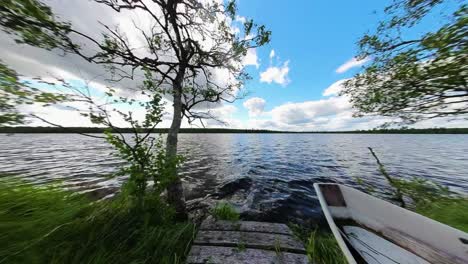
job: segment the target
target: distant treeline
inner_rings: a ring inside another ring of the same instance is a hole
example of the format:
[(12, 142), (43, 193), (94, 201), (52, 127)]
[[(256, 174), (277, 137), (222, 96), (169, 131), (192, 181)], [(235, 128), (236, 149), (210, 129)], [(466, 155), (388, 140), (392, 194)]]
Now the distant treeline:
[[(411, 129), (407, 128), (401, 129), (380, 129), (366, 130), (344, 131), (284, 131), (266, 130), (244, 129), (211, 128), (182, 128), (180, 133), (334, 133), (339, 134), (343, 133), (354, 134), (468, 134), (468, 128), (441, 128), (419, 129)], [(106, 128), (92, 127), (14, 127), (0, 127), (0, 133), (102, 133)], [(160, 128), (153, 131), (156, 133), (167, 133), (168, 129), (166, 128)], [(131, 128), (123, 128), (119, 131), (122, 133), (132, 133)]]
[[(104, 132), (107, 128), (99, 127), (0, 127), (0, 133), (100, 133)], [(285, 133), (280, 131), (260, 130), (227, 129), (219, 128), (181, 128), (179, 133)], [(153, 133), (168, 133), (168, 128), (156, 128)], [(118, 131), (122, 133), (133, 133), (133, 130), (130, 128), (120, 128)], [(141, 131), (145, 133), (145, 130)]]

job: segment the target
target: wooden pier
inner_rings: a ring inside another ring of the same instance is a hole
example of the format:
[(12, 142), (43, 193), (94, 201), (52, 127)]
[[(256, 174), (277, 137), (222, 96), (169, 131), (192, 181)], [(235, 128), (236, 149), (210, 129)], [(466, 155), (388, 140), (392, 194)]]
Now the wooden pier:
[(282, 264), (304, 264), (309, 263), (306, 254), (303, 244), (295, 237), (290, 229), (285, 224), (245, 221), (217, 221), (210, 219), (204, 221), (201, 225), (190, 252), (186, 263), (191, 264), (206, 264), (210, 263), (235, 264), (247, 263), (252, 264), (271, 264), (275, 263)]

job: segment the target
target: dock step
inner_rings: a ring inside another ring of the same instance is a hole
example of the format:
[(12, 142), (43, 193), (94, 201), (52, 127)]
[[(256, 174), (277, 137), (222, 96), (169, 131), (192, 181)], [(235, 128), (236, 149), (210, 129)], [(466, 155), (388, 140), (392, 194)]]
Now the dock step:
[(199, 231), (195, 239), (187, 260), (188, 264), (204, 264), (213, 263), (232, 264), (236, 263), (269, 264), (276, 263), (281, 264), (291, 263), (304, 264), (309, 263), (303, 244), (296, 238), (293, 235), (292, 231), (285, 224), (247, 221), (225, 221), (205, 220), (200, 227)]

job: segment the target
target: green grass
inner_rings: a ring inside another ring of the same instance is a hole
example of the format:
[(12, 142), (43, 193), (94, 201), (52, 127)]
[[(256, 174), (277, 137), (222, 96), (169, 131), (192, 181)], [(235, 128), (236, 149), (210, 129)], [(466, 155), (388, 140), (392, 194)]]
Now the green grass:
[(347, 262), (343, 254), (332, 233), (315, 230), (310, 233), (310, 234), (306, 244), (306, 251), (310, 261), (313, 263), (342, 264), (346, 264)]
[(468, 199), (464, 198), (454, 198), (450, 199), (443, 199), (439, 201), (435, 201), (429, 204), (420, 205), (416, 205), (415, 211), (420, 214), (445, 224), (466, 232), (468, 232)]
[(420, 178), (414, 178), (412, 179), (393, 179), (393, 186), (400, 191), (404, 197), (408, 198), (410, 202), (407, 206), (408, 209), (435, 220), (463, 231), (468, 232), (468, 197), (451, 192), (448, 188), (432, 181)]
[(240, 214), (230, 205), (224, 202), (221, 202), (216, 205), (211, 212), (211, 213), (216, 220), (224, 220), (235, 221), (239, 220), (240, 216)]
[(304, 228), (296, 224), (290, 223), (289, 226), (293, 232), (300, 240), (304, 242), (306, 250), (307, 255), (311, 263), (343, 264), (347, 264), (345, 257), (342, 252), (332, 233), (328, 230), (323, 230), (316, 228), (314, 229)]
[(240, 241), (237, 245), (236, 250), (238, 252), (242, 252), (246, 250), (246, 245), (244, 241)]
[(173, 211), (155, 197), (147, 197), (145, 209), (137, 209), (133, 207), (131, 201), (122, 197), (109, 201), (93, 203), (83, 195), (78, 195), (52, 187), (41, 188), (23, 185), (16, 182), (1, 180), (0, 185), (0, 263), (182, 263), (189, 249), (195, 233), (195, 228), (193, 224), (187, 222), (177, 223), (173, 221)]

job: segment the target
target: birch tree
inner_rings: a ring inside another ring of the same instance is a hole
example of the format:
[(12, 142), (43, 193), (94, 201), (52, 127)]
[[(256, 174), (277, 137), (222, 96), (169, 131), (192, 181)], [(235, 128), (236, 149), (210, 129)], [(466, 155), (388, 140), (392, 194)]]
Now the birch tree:
[[(243, 69), (242, 61), (248, 50), (269, 43), (271, 32), (264, 27), (249, 19), (242, 23), (243, 32), (239, 34), (231, 25), (236, 16), (236, 5), (234, 1), (226, 3), (215, 1), (177, 0), (93, 0), (118, 13), (128, 15), (143, 15), (150, 18), (150, 27), (143, 28), (134, 23), (135, 29), (145, 41), (143, 53), (140, 47), (133, 47), (126, 33), (116, 25), (96, 24), (102, 31), (102, 37), (98, 38), (74, 28), (72, 24), (65, 21), (59, 21), (48, 6), (37, 0), (7, 0), (0, 9), (0, 24), (5, 32), (12, 34), (18, 42), (53, 50), (59, 49), (67, 53), (75, 54), (92, 63), (105, 65), (113, 77), (112, 81), (137, 78), (144, 68), (152, 72), (154, 86), (172, 101), (172, 120), (166, 141), (166, 150), (167, 164), (176, 164), (170, 160), (177, 158), (178, 133), (184, 117), (190, 122), (194, 122), (213, 117), (208, 111), (204, 111), (209, 106), (215, 107), (224, 102), (231, 102), (238, 98), (240, 88), (249, 77)], [(175, 177), (167, 189), (168, 202), (174, 206), (180, 218), (185, 218), (186, 214), (182, 183), (179, 177)], [(169, 171), (176, 176), (178, 167), (172, 166)], [(36, 34), (45, 40), (40, 41), (30, 36)]]

